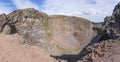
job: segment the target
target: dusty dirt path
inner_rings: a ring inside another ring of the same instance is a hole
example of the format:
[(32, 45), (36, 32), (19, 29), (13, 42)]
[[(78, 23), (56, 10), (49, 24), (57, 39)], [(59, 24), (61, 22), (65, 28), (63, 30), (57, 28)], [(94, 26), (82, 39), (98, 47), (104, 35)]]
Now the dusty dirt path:
[(48, 53), (36, 46), (25, 45), (19, 44), (18, 39), (21, 37), (17, 34), (11, 35), (6, 35), (2, 33), (1, 35), (0, 33), (0, 62), (58, 62), (55, 60), (51, 57), (50, 57), (49, 53)]

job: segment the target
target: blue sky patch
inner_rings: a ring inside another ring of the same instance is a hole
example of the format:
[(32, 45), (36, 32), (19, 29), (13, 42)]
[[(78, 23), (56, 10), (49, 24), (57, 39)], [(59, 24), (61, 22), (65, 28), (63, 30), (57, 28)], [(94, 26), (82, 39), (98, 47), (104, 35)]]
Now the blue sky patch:
[[(100, 22), (104, 20), (104, 17), (112, 14), (112, 11), (114, 7), (119, 1), (120, 0), (0, 0), (0, 13), (7, 13), (7, 14), (14, 10), (19, 9), (30, 8), (34, 8), (40, 11), (47, 13), (49, 15), (57, 14), (77, 16), (83, 17), (95, 22)], [(112, 4), (109, 3), (111, 2)]]

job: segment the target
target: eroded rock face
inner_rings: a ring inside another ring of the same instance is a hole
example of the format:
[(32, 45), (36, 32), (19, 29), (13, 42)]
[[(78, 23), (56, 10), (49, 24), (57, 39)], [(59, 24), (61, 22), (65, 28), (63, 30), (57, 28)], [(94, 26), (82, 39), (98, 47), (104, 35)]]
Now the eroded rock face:
[(33, 45), (39, 44), (51, 54), (53, 55), (68, 54), (78, 54), (91, 40), (93, 38), (94, 32), (92, 28), (93, 28), (93, 24), (88, 20), (83, 18), (71, 16), (58, 15), (54, 15), (48, 16), (47, 14), (43, 13), (31, 8), (26, 8), (28, 9), (23, 9), (14, 11), (7, 15), (4, 14), (0, 19), (1, 23), (1, 26), (2, 32), (4, 27), (4, 33), (8, 33), (12, 34), (17, 33), (23, 37), (24, 39), (23, 43)]
[(120, 25), (120, 3), (118, 3), (115, 7), (113, 11), (112, 15), (105, 18), (105, 23), (106, 23), (104, 27), (105, 27), (105, 29), (110, 37), (111, 38), (115, 38), (120, 36), (120, 31), (119, 33), (120, 29), (119, 27)]
[(115, 7), (113, 11), (112, 16), (113, 16), (115, 21), (118, 22), (120, 22), (120, 1)]
[(111, 16), (106, 16), (104, 19), (103, 27), (99, 30), (101, 30), (101, 34), (99, 35), (104, 35), (100, 38), (98, 39), (102, 40), (113, 39), (119, 38), (117, 37), (120, 37), (120, 31), (119, 33), (120, 29), (119, 27), (120, 25), (119, 19), (120, 21), (119, 17), (120, 19), (120, 11), (118, 10), (120, 10), (119, 6), (120, 8), (120, 3), (118, 3), (115, 7)]
[(46, 36), (46, 31), (48, 26), (46, 25), (48, 22), (48, 15), (44, 14), (45, 13), (40, 13), (40, 12), (34, 9), (30, 8), (26, 9), (20, 10), (17, 10), (9, 14), (8, 13), (8, 17), (9, 17), (11, 21), (9, 23), (10, 25), (14, 25), (17, 32), (18, 33), (21, 35), (23, 35), (26, 40), (25, 43), (33, 44), (37, 42), (43, 42), (45, 39), (47, 35)]
[(60, 15), (52, 15), (50, 18), (50, 22), (51, 22), (50, 24), (51, 28), (50, 26), (51, 30), (53, 39), (53, 45), (55, 45), (55, 47), (53, 48), (52, 46), (52, 49), (56, 48), (54, 49), (57, 49), (60, 53), (69, 54), (75, 54), (80, 52), (85, 46), (86, 45), (90, 42), (93, 37), (93, 32), (92, 27), (93, 27), (91, 22), (83, 18), (75, 17), (71, 16), (71, 17)]

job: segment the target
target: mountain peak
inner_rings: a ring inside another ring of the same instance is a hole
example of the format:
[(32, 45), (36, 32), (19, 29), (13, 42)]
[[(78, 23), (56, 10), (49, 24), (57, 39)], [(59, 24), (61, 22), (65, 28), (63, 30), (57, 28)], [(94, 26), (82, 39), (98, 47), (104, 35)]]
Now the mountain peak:
[(115, 21), (120, 21), (120, 1), (115, 7), (113, 11), (112, 16), (113, 16)]
[(20, 18), (21, 16), (21, 18), (25, 17), (26, 19), (26, 17), (31, 18), (38, 18), (42, 16), (43, 17), (47, 17), (48, 15), (46, 13), (40, 12), (37, 10), (33, 8), (25, 8), (27, 9), (22, 9), (16, 10), (8, 14), (8, 15), (10, 18), (13, 17)]

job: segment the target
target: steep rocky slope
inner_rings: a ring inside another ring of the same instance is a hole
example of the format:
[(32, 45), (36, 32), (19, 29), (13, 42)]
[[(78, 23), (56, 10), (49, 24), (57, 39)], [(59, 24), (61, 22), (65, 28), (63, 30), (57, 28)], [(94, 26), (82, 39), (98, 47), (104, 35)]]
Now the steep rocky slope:
[(41, 47), (46, 50), (52, 55), (70, 54), (78, 54), (91, 40), (94, 36), (94, 32), (92, 28), (93, 28), (94, 24), (88, 20), (83, 18), (71, 16), (59, 15), (48, 15), (42, 12), (40, 12), (32, 8), (28, 8), (26, 9), (16, 10), (7, 15), (3, 14), (0, 15), (0, 28), (2, 33), (4, 27), (5, 29), (6, 27), (6, 33), (9, 34), (13, 34), (17, 33), (23, 37), (25, 39), (22, 42), (23, 44), (36, 45)]
[(65, 54), (75, 54), (79, 53), (82, 48), (89, 43), (89, 40), (90, 42), (93, 36), (93, 32), (94, 32), (92, 29), (93, 26), (91, 22), (83, 18), (75, 17), (71, 16), (71, 17), (60, 15), (53, 15), (51, 16), (50, 17), (50, 27), (53, 39), (52, 42), (56, 45), (54, 45), (58, 50), (59, 48), (59, 51)]

